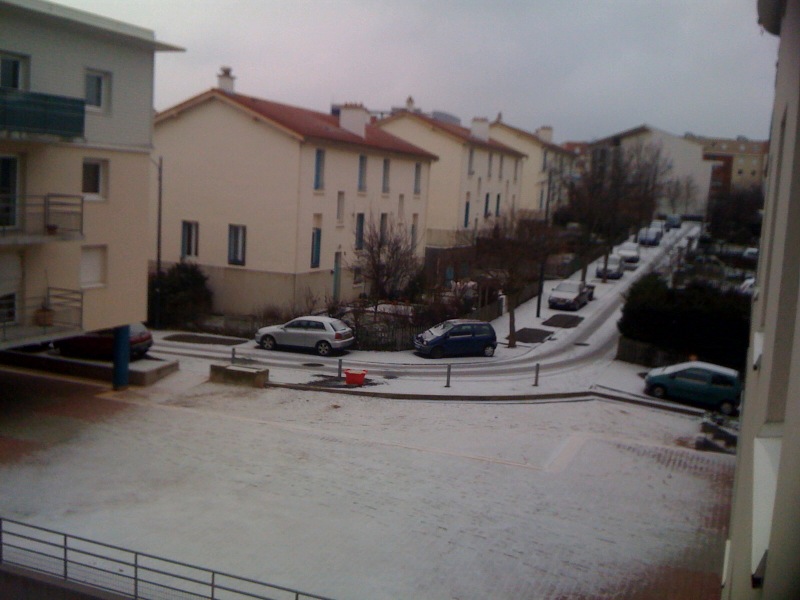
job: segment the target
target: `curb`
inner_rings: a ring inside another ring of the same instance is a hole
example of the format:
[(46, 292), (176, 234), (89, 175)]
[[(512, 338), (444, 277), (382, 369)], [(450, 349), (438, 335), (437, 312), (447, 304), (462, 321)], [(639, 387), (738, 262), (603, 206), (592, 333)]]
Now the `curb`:
[(502, 395), (437, 395), (425, 396), (417, 394), (386, 392), (376, 392), (356, 389), (348, 387), (334, 388), (327, 388), (305, 384), (295, 384), (266, 382), (265, 388), (291, 389), (303, 391), (342, 394), (369, 398), (424, 401), (428, 402), (440, 400), (445, 401), (478, 402), (521, 402), (542, 403), (550, 401), (581, 402), (596, 400), (607, 400), (636, 405), (691, 416), (702, 417), (706, 411), (680, 405), (666, 404), (644, 398), (640, 398), (590, 390), (578, 392), (559, 392), (536, 394)]

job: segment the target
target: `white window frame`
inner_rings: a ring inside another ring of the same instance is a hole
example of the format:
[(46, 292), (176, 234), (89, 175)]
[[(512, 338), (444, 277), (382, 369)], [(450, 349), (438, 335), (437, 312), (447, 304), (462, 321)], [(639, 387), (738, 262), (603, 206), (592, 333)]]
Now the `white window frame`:
[(229, 224), (228, 249), (228, 265), (243, 266), (246, 264), (246, 225)]
[(197, 258), (199, 254), (199, 222), (184, 220), (181, 225), (181, 259), (192, 258)]
[(81, 250), (80, 277), (81, 288), (86, 289), (101, 288), (107, 286), (107, 281), (108, 249), (106, 245), (97, 245), (95, 246), (83, 246)]
[[(108, 176), (109, 164), (107, 160), (102, 159), (84, 158), (82, 165), (82, 193), (85, 200), (90, 201), (105, 201), (108, 197)], [(97, 191), (88, 191), (86, 188), (86, 167), (90, 165), (97, 167)]]
[[(28, 58), (24, 56), (0, 52), (0, 61), (13, 61), (18, 65), (17, 69), (15, 85), (7, 86), (2, 86), (2, 80), (0, 77), (0, 87), (6, 89), (27, 90)], [(0, 66), (0, 74), (2, 74), (2, 70)]]
[[(106, 113), (110, 111), (111, 73), (94, 69), (87, 69), (85, 75), (84, 81), (85, 87), (85, 103), (86, 109), (92, 112), (97, 112)], [(89, 91), (88, 87), (90, 77), (99, 82), (99, 104), (89, 97)]]

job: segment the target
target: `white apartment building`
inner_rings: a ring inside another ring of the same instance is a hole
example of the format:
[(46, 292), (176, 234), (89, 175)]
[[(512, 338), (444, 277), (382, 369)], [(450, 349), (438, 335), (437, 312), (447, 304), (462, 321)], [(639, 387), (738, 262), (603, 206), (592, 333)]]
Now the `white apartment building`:
[(532, 132), (516, 127), (502, 121), (502, 115), (498, 115), (497, 119), (490, 124), (490, 134), (492, 138), (525, 154), (521, 168), (521, 192), (517, 208), (533, 218), (541, 220), (549, 219), (558, 208), (567, 204), (569, 200), (568, 182), (575, 173), (575, 153), (553, 143), (553, 128), (545, 125)]
[(426, 239), (426, 271), (429, 283), (449, 285), (453, 280), (468, 277), (470, 272), (468, 249), (475, 231), (516, 210), (521, 198), (523, 153), (490, 137), (490, 124), (487, 118), (474, 118), (470, 128), (465, 128), (450, 119), (446, 120), (423, 114), (414, 108), (411, 98), (405, 108), (376, 123), (380, 128), (436, 155), (439, 159), (431, 166)]
[(769, 33), (780, 36), (771, 129), (764, 216), (755, 294), (753, 298), (749, 354), (738, 447), (729, 543), (724, 570), (722, 598), (726, 600), (800, 599), (800, 144), (800, 0), (758, 0), (759, 24)]
[(648, 125), (643, 125), (591, 142), (589, 147), (592, 163), (596, 164), (611, 148), (619, 147), (624, 150), (638, 146), (658, 148), (662, 157), (671, 168), (664, 179), (674, 179), (683, 182), (690, 178), (695, 192), (692, 198), (682, 198), (674, 210), (665, 194), (657, 199), (656, 212), (662, 214), (678, 213), (687, 216), (701, 217), (706, 214), (713, 166), (711, 162), (704, 160), (702, 143), (693, 139), (676, 136)]
[(328, 300), (352, 300), (368, 290), (355, 264), (370, 222), (380, 227), (403, 226), (416, 242), (420, 258), (424, 250), (430, 166), (437, 157), (374, 126), (367, 108), (353, 103), (338, 107), (334, 115), (235, 93), (231, 70), (225, 67), (219, 75), (219, 85), (155, 116), (156, 153), (163, 157), (163, 254), (166, 264), (189, 260), (203, 268), (214, 296), (214, 310), (225, 314), (256, 315), (268, 308), (304, 310), (323, 307)]
[(147, 216), (151, 161), (154, 53), (181, 49), (155, 41), (152, 31), (40, 0), (0, 0), (0, 284), (0, 349), (71, 335), (81, 331), (120, 326), (146, 319), (147, 279)]

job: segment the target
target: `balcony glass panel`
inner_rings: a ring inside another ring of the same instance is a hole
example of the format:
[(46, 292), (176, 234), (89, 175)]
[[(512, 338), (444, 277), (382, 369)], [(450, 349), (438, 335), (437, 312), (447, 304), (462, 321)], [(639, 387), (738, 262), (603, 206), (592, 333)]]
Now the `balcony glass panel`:
[(65, 138), (83, 137), (85, 116), (84, 100), (81, 99), (9, 89), (0, 89), (0, 132), (53, 135)]

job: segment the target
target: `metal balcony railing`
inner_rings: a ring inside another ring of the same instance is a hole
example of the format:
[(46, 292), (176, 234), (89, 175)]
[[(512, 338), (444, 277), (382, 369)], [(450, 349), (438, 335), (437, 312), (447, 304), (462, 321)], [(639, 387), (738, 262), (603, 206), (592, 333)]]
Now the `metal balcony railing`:
[(301, 592), (297, 590), (209, 570), (187, 564), (102, 543), (7, 519), (0, 518), (0, 566), (6, 565), (48, 575), (67, 582), (76, 583), (135, 599), (152, 600), (331, 600), (322, 596)]
[(11, 134), (25, 134), (55, 136), (68, 139), (84, 137), (85, 124), (85, 103), (83, 99), (24, 91), (15, 89), (1, 88), (0, 93), (0, 133)]
[(0, 243), (4, 240), (20, 243), (42, 243), (50, 239), (72, 239), (83, 234), (84, 201), (83, 196), (63, 194), (29, 195), (3, 194), (0, 198)]
[(76, 334), (82, 331), (83, 295), (82, 291), (53, 287), (49, 287), (45, 295), (30, 297), (20, 300), (14, 295), (0, 297), (0, 343), (7, 347), (51, 339), (72, 333)]

